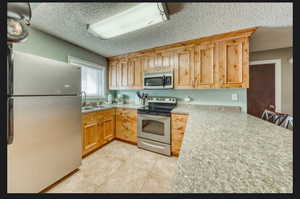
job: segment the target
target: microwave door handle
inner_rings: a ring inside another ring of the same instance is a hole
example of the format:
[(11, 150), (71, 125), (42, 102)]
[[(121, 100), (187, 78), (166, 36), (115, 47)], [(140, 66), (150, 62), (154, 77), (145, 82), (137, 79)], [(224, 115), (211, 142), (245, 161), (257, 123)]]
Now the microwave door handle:
[(162, 78), (163, 78), (163, 85), (161, 86), (165, 87), (166, 82), (166, 78), (164, 74)]

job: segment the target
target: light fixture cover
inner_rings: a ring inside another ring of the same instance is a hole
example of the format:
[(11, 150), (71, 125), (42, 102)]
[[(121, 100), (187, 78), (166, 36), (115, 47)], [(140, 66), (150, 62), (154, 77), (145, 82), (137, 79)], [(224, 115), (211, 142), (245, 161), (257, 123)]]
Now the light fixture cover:
[(150, 26), (164, 21), (168, 19), (165, 7), (164, 7), (163, 3), (140, 3), (140, 4), (118, 14), (100, 21), (93, 24), (88, 25), (88, 32), (89, 32), (103, 39), (106, 39), (114, 37), (130, 32)]

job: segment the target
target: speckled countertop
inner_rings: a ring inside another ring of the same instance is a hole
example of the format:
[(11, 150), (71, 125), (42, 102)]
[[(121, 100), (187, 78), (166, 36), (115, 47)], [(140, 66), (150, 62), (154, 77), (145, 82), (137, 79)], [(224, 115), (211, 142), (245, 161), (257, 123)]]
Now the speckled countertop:
[(237, 108), (215, 107), (192, 105), (179, 105), (172, 111), (175, 113), (185, 113), (189, 114), (187, 125), (177, 165), (177, 169), (172, 186), (172, 191), (178, 193), (184, 193), (188, 192), (199, 193), (292, 193), (293, 189), (293, 167), (292, 163), (293, 155), (293, 132), (283, 128), (241, 112)]
[(97, 111), (101, 111), (113, 108), (121, 108), (136, 109), (143, 107), (142, 105), (132, 104), (109, 104), (111, 105), (105, 104), (107, 105), (104, 105), (100, 108), (95, 108), (88, 110), (81, 110), (82, 115), (83, 114)]

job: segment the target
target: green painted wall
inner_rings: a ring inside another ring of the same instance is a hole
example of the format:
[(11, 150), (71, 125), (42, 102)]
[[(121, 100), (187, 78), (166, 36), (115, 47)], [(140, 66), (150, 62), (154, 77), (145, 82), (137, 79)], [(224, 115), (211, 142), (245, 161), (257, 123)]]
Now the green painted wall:
[(107, 66), (106, 58), (102, 56), (82, 48), (60, 39), (45, 33), (33, 28), (29, 28), (29, 35), (28, 39), (24, 42), (16, 44), (12, 47), (16, 50), (48, 58), (53, 59), (60, 61), (67, 62), (68, 58), (68, 55), (86, 60), (100, 65)]
[[(242, 111), (245, 112), (247, 111), (247, 106), (246, 89), (214, 89), (182, 90), (178, 90), (172, 89), (174, 90), (143, 90), (142, 92), (149, 94), (151, 96), (170, 96), (178, 98), (178, 103), (185, 103), (184, 98), (189, 95), (192, 99), (191, 104), (214, 105), (237, 106), (241, 107)], [(135, 103), (136, 93), (137, 90), (129, 90), (125, 91), (119, 90), (121, 91), (117, 91), (117, 94), (123, 94), (126, 102), (131, 103)], [(238, 96), (238, 101), (232, 101), (232, 96), (235, 92)]]

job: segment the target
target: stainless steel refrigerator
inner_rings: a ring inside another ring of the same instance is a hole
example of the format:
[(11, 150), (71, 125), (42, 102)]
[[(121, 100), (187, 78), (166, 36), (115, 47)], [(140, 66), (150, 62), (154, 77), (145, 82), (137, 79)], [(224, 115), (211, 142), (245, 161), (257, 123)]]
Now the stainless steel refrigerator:
[(81, 114), (80, 107), (81, 103), (80, 90), (80, 68), (66, 63), (53, 60), (24, 53), (13, 51), (13, 59), (8, 66), (8, 124), (7, 139), (8, 143), (7, 148), (7, 170), (8, 168), (7, 179), (8, 193), (35, 193), (39, 192), (74, 170), (81, 165)]

